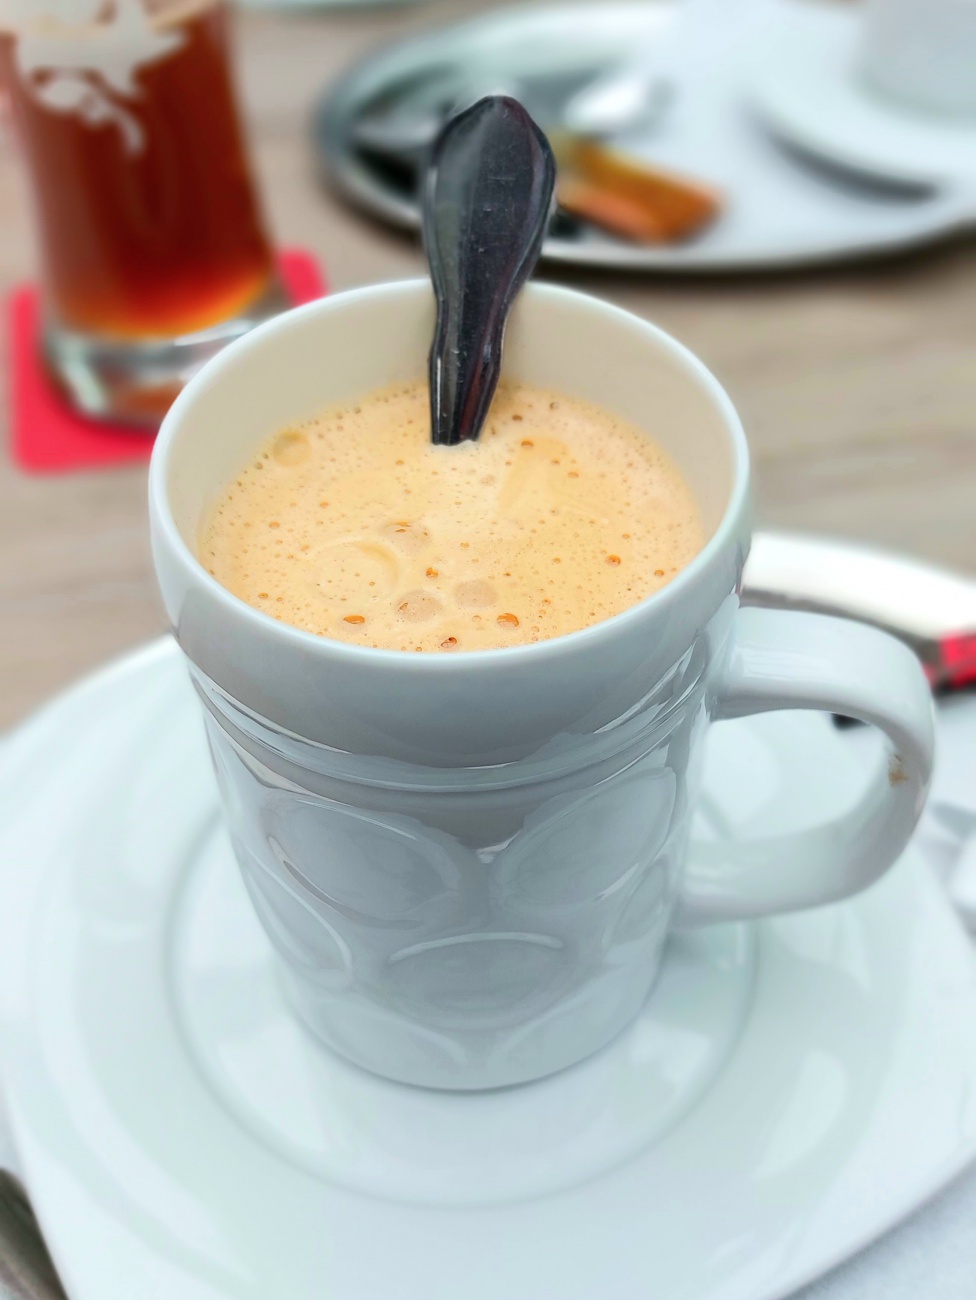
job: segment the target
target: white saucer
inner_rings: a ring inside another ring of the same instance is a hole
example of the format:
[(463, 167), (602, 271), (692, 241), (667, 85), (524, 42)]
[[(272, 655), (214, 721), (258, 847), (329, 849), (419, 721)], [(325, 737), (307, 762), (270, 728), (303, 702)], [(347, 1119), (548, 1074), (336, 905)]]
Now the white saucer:
[[(919, 863), (910, 858), (858, 901), (755, 927), (714, 930), (675, 940), (660, 981), (635, 1027), (598, 1057), (547, 1082), (483, 1095), (449, 1096), (385, 1084), (319, 1052), (284, 1013), (265, 944), (246, 907), (215, 818), (214, 792), (196, 704), (173, 645), (161, 641), (100, 674), (36, 717), (0, 753), (0, 903), (6, 926), (0, 957), (0, 1064), (17, 1152), (48, 1240), (73, 1300), (259, 1300), (499, 1300), (592, 1300), (772, 1300), (833, 1265), (921, 1203), (976, 1155), (976, 965), (959, 926)], [(699, 837), (712, 855), (738, 836), (844, 812), (864, 776), (826, 720), (785, 714), (713, 728)]]
[(859, 76), (857, 62), (862, 10), (814, 0), (789, 0), (780, 6), (780, 16), (770, 23), (750, 84), (752, 101), (765, 122), (781, 138), (807, 152), (844, 167), (878, 179), (910, 185), (956, 185), (968, 189), (976, 213), (976, 120), (963, 120), (904, 107), (867, 86)]
[[(212, 831), (181, 866), (168, 961), (178, 1021), (195, 1062), (222, 1102), (254, 1136), (292, 1163), (341, 1186), (396, 1202), (449, 1206), (506, 1203), (565, 1190), (615, 1168), (650, 1145), (696, 1103), (727, 1062), (750, 1006), (755, 962), (754, 935), (742, 925), (676, 939), (653, 995), (633, 1030), (588, 1062), (543, 1084), (465, 1096), (391, 1084), (322, 1051), (290, 1013), (277, 981), (273, 957), (241, 882), (222, 824), (215, 820)], [(157, 881), (162, 907), (173, 893), (173, 880)]]

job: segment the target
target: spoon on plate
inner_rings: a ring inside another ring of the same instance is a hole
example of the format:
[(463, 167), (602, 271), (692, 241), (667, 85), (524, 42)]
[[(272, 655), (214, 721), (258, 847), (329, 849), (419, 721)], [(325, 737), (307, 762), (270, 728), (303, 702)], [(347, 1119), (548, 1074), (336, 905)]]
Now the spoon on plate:
[(536, 265), (552, 210), (557, 165), (547, 139), (520, 103), (505, 95), (487, 96), (448, 122), (434, 142), (425, 174), (423, 190), (423, 235), (436, 301), (436, 327), (429, 358), (432, 442), (450, 445), (479, 437), (499, 381), (505, 325), (518, 293)]
[(419, 86), (409, 81), (401, 87), (399, 97), (366, 111), (352, 124), (351, 137), (357, 148), (376, 158), (412, 169), (422, 164), (434, 138), (447, 120), (488, 95), (506, 95), (531, 104), (534, 117), (547, 131), (566, 132), (585, 139), (603, 139), (642, 127), (648, 128), (662, 121), (671, 102), (672, 84), (660, 78), (649, 78), (641, 67), (615, 67), (597, 76), (585, 76), (581, 90), (575, 86), (566, 94), (549, 90), (537, 79), (520, 79), (469, 68), (434, 69)]
[(0, 1170), (0, 1300), (67, 1300), (48, 1253), (29, 1202), (19, 1182), (5, 1170)]

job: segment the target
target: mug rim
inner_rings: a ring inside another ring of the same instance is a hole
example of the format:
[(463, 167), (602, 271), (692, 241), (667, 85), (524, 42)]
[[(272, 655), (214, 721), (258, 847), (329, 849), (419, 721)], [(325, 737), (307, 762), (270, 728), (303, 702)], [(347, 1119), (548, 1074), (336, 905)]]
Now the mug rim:
[(559, 657), (625, 631), (649, 613), (663, 614), (693, 586), (737, 536), (748, 504), (750, 459), (744, 429), (733, 403), (715, 376), (690, 349), (658, 326), (599, 297), (563, 286), (531, 281), (522, 291), (529, 298), (570, 302), (640, 330), (651, 346), (668, 354), (692, 381), (707, 391), (719, 413), (731, 450), (732, 482), (723, 513), (713, 533), (696, 556), (668, 584), (611, 617), (558, 636), (514, 646), (454, 651), (449, 654), (421, 653), (352, 644), (301, 629), (254, 608), (225, 587), (205, 569), (179, 530), (169, 502), (169, 476), (175, 440), (185, 417), (195, 403), (243, 354), (260, 352), (265, 340), (286, 326), (344, 310), (349, 304), (406, 294), (431, 293), (429, 280), (411, 278), (348, 289), (290, 309), (260, 324), (219, 352), (188, 382), (166, 414), (156, 438), (149, 467), (149, 510), (154, 532), (193, 583), (203, 588), (232, 614), (278, 636), (297, 649), (324, 660), (336, 659), (365, 668), (387, 668), (423, 674), (483, 670), (550, 656)]

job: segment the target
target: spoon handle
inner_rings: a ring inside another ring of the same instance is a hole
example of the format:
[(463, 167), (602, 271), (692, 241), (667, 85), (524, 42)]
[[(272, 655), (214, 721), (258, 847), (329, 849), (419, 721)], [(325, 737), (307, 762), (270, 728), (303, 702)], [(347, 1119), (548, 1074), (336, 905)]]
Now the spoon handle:
[(20, 1184), (5, 1170), (0, 1169), (0, 1300), (68, 1300), (58, 1279), (29, 1202)]
[(537, 261), (550, 216), (556, 165), (546, 138), (516, 99), (491, 95), (449, 121), (435, 141), (425, 180), (423, 211), (424, 240), (437, 304), (437, 323), (429, 359), (432, 442), (451, 445), (479, 437), (499, 380), (505, 322), (517, 295)]

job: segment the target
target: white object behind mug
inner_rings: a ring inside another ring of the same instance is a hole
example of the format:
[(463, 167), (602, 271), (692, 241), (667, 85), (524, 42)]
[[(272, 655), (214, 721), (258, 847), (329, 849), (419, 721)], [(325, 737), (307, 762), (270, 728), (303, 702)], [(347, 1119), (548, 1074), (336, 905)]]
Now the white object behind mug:
[(868, 84), (891, 98), (916, 108), (949, 114), (976, 115), (976, 0), (867, 0), (861, 55), (861, 71)]

